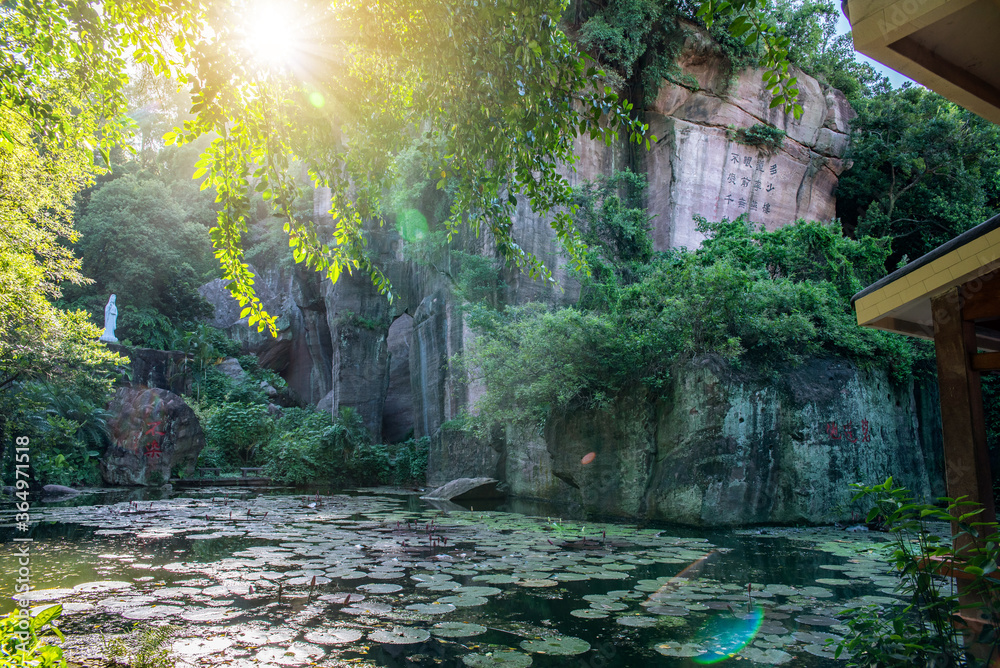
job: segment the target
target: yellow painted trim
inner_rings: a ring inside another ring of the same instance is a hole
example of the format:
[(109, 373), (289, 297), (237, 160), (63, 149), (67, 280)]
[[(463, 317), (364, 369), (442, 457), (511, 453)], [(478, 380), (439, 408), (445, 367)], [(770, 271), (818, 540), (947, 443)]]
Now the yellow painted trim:
[[(871, 326), (874, 322), (882, 320), (893, 310), (923, 299), (929, 299), (946, 290), (993, 271), (996, 263), (1000, 258), (1000, 230), (995, 230), (952, 251), (930, 263), (857, 300), (854, 305), (858, 324)], [(970, 257), (969, 248), (976, 249)]]

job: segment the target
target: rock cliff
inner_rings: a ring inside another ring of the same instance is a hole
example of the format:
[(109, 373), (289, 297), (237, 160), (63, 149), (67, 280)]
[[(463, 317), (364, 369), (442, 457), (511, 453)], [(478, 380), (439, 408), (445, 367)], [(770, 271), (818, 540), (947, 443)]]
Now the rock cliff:
[(711, 526), (769, 523), (822, 523), (852, 520), (851, 483), (880, 483), (889, 475), (924, 499), (944, 495), (939, 433), (940, 423), (933, 387), (911, 382), (903, 386), (894, 385), (883, 372), (865, 372), (839, 359), (814, 359), (784, 375), (779, 382), (739, 375), (715, 357), (701, 357), (677, 366), (670, 389), (658, 400), (634, 393), (622, 396), (608, 412), (586, 411), (555, 416), (542, 434), (512, 433), (493, 447), (467, 442), (460, 448), (441, 447), (437, 457), (445, 470), (434, 470), (429, 484), (456, 477), (489, 474), (505, 481), (514, 496), (559, 501), (598, 515), (641, 517), (690, 525)]
[[(651, 517), (694, 524), (825, 521), (846, 515), (849, 482), (893, 473), (920, 493), (938, 492), (939, 468), (934, 457), (934, 405), (913, 388), (893, 389), (885, 377), (861, 372), (839, 361), (815, 361), (806, 372), (790, 372), (782, 387), (738, 378), (725, 369), (701, 365), (681, 370), (671, 399), (622, 398), (615, 417), (592, 414), (559, 416), (541, 437), (515, 435), (484, 445), (447, 426), (473, 403), (481, 388), (465, 386), (451, 370), (451, 361), (472, 337), (453, 287), (462, 268), (460, 255), (418, 264), (404, 255), (401, 235), (387, 225), (371, 235), (370, 251), (394, 284), (396, 298), (390, 305), (363, 275), (345, 276), (334, 286), (298, 270), (261, 268), (257, 284), (268, 309), (280, 315), (281, 332), (276, 340), (249, 333), (221, 280), (203, 287), (202, 294), (216, 306), (216, 326), (229, 329), (268, 366), (281, 372), (300, 399), (335, 412), (346, 405), (359, 411), (376, 440), (397, 441), (411, 434), (430, 437), (429, 479), (435, 485), (454, 477), (494, 476), (506, 482), (514, 494), (573, 502), (597, 513)], [(770, 98), (756, 69), (731, 74), (728, 63), (705, 35), (691, 26), (677, 62), (680, 83), (664, 82), (645, 114), (657, 141), (648, 152), (578, 139), (575, 171), (566, 170), (572, 185), (629, 167), (647, 174), (653, 240), (657, 249), (698, 246), (702, 240), (694, 225), (697, 216), (713, 220), (744, 214), (771, 229), (802, 219), (830, 220), (834, 214), (836, 181), (843, 169), (850, 109), (843, 95), (798, 72), (804, 114), (799, 120), (769, 107)], [(548, 222), (520, 203), (513, 229), (522, 246), (547, 262), (556, 279), (556, 285), (533, 281), (523, 274), (505, 270), (499, 299), (507, 303), (573, 304), (580, 295)], [(463, 252), (490, 256), (489, 239), (459, 239)], [(329, 192), (319, 188), (314, 197), (314, 215), (321, 220), (329, 205)], [(809, 390), (811, 373), (826, 374), (830, 379)], [(589, 467), (579, 463), (590, 451), (597, 454)], [(434, 229), (432, 206), (420, 207)]]

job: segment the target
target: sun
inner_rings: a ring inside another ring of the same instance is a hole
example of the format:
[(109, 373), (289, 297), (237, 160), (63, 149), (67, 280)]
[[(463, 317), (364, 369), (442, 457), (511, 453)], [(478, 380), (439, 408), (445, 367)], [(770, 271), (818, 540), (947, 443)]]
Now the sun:
[(298, 19), (294, 11), (294, 4), (285, 0), (260, 0), (250, 5), (245, 21), (245, 47), (253, 59), (260, 67), (271, 70), (289, 69), (294, 66), (298, 52), (298, 42), (301, 38)]

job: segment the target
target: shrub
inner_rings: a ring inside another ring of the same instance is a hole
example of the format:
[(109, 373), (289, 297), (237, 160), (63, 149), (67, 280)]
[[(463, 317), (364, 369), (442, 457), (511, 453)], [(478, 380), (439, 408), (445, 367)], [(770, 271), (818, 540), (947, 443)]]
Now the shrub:
[(268, 413), (267, 406), (258, 404), (233, 403), (224, 403), (210, 411), (205, 426), (206, 439), (208, 447), (217, 448), (229, 463), (245, 466), (257, 463), (262, 448), (274, 431), (274, 421)]
[(614, 245), (602, 243), (591, 246), (605, 264), (583, 283), (583, 297), (578, 307), (554, 309), (538, 303), (495, 310), (481, 304), (469, 310), (469, 323), (479, 335), (458, 361), (467, 372), (484, 380), (487, 390), (479, 404), (475, 427), (483, 436), (500, 425), (541, 426), (552, 412), (575, 408), (598, 409), (606, 407), (626, 387), (639, 386), (658, 393), (669, 379), (672, 366), (683, 356), (714, 353), (735, 366), (765, 377), (774, 376), (812, 356), (837, 355), (849, 358), (862, 366), (886, 368), (896, 380), (908, 379), (924, 345), (886, 333), (858, 327), (848, 299), (863, 285), (882, 273), (889, 246), (885, 240), (844, 238), (838, 226), (802, 221), (770, 233), (742, 218), (711, 224), (701, 220), (699, 227), (709, 238), (694, 252), (679, 250), (657, 254), (647, 263), (624, 261)]

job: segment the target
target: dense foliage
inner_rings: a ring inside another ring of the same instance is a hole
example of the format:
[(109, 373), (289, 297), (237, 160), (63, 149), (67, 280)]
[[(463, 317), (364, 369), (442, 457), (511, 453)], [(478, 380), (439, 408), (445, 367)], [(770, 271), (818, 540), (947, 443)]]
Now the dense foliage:
[[(865, 237), (856, 241), (843, 236), (838, 226), (802, 221), (769, 233), (743, 219), (699, 224), (708, 238), (699, 250), (652, 253), (645, 212), (629, 204), (636, 201), (635, 187), (642, 182), (633, 175), (621, 175), (612, 180), (583, 188), (580, 193), (594, 269), (593, 278), (583, 277), (583, 293), (578, 307), (553, 309), (541, 304), (496, 309), (483, 305), (471, 308), (471, 324), (481, 334), (464, 361), (466, 369), (484, 379), (487, 390), (476, 411), (484, 427), (506, 423), (542, 424), (551, 411), (577, 407), (605, 408), (624, 388), (640, 386), (657, 393), (669, 379), (675, 361), (697, 354), (715, 354), (747, 372), (770, 374), (795, 366), (808, 356), (840, 355), (864, 366), (883, 366), (900, 379), (908, 378), (916, 355), (914, 344), (900, 337), (856, 326), (849, 297), (882, 274), (889, 250), (887, 240)], [(630, 184), (621, 195), (611, 185)]]
[(852, 123), (852, 137), (847, 157), (853, 161), (853, 166), (841, 176), (838, 192), (838, 211), (847, 227), (859, 235), (891, 236), (896, 257), (916, 258), (1000, 211), (1000, 128), (923, 88), (908, 87), (853, 101), (858, 116)]
[(157, 179), (141, 179), (129, 175), (108, 182), (92, 193), (86, 203), (86, 212), (76, 225), (81, 237), (76, 249), (83, 259), (83, 272), (94, 284), (67, 292), (67, 299), (93, 312), (97, 322), (103, 322), (103, 309), (109, 294), (119, 295), (118, 338), (140, 346), (158, 343), (156, 337), (166, 335), (165, 328), (191, 329), (198, 319), (211, 315), (211, 307), (196, 290), (209, 278), (214, 267), (206, 227), (202, 222), (190, 220), (165, 183)]

